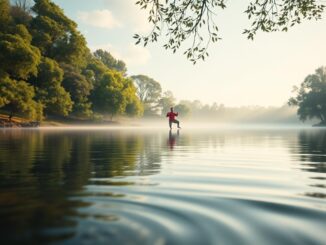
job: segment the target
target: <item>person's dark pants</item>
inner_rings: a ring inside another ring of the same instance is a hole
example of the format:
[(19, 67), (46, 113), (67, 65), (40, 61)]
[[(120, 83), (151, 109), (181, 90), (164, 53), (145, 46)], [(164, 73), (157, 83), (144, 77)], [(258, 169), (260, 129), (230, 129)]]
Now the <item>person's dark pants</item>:
[(175, 120), (169, 120), (169, 127), (172, 128), (172, 123), (176, 123), (178, 128), (180, 127), (179, 124), (180, 124), (178, 120), (174, 119)]

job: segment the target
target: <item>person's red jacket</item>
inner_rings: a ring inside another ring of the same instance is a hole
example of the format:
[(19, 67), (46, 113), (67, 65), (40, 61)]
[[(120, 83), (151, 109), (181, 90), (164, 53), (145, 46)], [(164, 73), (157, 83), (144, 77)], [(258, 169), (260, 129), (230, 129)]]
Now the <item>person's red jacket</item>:
[(175, 117), (178, 116), (178, 113), (170, 112), (168, 112), (166, 116), (167, 118), (168, 116), (170, 121), (176, 120), (175, 119)]

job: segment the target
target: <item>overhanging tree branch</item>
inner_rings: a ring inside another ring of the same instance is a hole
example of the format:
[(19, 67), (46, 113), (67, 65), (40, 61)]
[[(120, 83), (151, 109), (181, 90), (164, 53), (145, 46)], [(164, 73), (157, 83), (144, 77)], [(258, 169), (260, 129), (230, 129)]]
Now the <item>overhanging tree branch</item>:
[[(227, 0), (139, 0), (135, 3), (142, 9), (148, 10), (148, 20), (152, 25), (152, 31), (147, 35), (135, 34), (136, 44), (142, 44), (145, 46), (150, 42), (157, 42), (159, 36), (163, 36), (166, 38), (163, 48), (171, 50), (175, 53), (187, 40), (191, 40), (189, 46), (184, 52), (187, 58), (194, 63), (200, 59), (204, 60), (208, 55), (207, 49), (211, 41), (214, 43), (220, 40), (218, 25), (213, 21), (217, 11), (225, 9)], [(253, 40), (258, 31), (268, 32), (283, 31), (288, 31), (289, 28), (300, 23), (304, 20), (321, 19), (325, 8), (326, 0), (251, 0), (245, 12), (252, 22), (250, 27), (243, 32), (249, 39)]]

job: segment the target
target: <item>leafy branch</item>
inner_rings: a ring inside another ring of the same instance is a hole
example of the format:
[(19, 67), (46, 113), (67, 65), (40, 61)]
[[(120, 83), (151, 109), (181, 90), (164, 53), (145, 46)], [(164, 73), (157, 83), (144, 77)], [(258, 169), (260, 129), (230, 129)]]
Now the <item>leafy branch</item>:
[[(217, 10), (226, 8), (226, 0), (138, 0), (136, 3), (140, 8), (148, 11), (148, 20), (152, 25), (152, 29), (149, 34), (145, 35), (135, 34), (136, 44), (143, 44), (145, 47), (150, 42), (157, 42), (159, 36), (165, 36), (166, 40), (163, 47), (170, 50), (174, 53), (188, 40), (190, 40), (190, 47), (183, 52), (189, 60), (195, 64), (199, 60), (204, 60), (208, 55), (207, 51), (210, 43), (214, 43), (220, 40), (219, 29), (214, 20)], [(301, 22), (306, 19), (310, 20), (313, 19), (317, 20), (322, 18), (322, 14), (325, 9), (325, 0), (252, 0), (245, 11), (249, 20), (252, 20), (250, 28), (244, 30), (243, 34), (249, 39), (253, 40), (258, 31), (268, 32), (283, 31), (288, 31), (289, 28)]]

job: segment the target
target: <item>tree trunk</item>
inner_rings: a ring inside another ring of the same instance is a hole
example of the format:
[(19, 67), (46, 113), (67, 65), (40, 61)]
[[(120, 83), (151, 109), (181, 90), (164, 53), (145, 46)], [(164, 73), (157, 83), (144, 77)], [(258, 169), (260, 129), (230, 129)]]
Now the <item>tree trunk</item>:
[(321, 124), (325, 124), (325, 118), (322, 113), (323, 112), (319, 112), (319, 118), (321, 122), (319, 123)]
[(321, 120), (323, 124), (326, 124), (326, 116), (322, 114), (321, 115)]
[(9, 122), (11, 123), (12, 122), (13, 112), (13, 108), (11, 108), (10, 114), (8, 118), (9, 118)]

